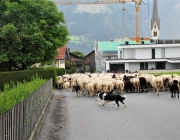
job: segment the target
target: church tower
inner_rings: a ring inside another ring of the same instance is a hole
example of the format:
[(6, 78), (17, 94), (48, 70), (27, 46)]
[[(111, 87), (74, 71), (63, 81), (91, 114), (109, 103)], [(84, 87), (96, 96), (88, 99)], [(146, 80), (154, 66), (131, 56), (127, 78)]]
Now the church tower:
[(160, 20), (158, 14), (158, 9), (157, 0), (154, 0), (153, 9), (152, 17), (151, 22), (151, 39), (156, 40), (158, 40), (160, 36)]

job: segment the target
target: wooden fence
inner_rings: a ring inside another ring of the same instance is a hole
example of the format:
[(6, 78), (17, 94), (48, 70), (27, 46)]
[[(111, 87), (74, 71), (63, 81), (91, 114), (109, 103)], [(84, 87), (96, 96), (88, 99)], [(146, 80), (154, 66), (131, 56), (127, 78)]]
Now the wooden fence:
[(25, 100), (14, 107), (10, 110), (0, 115), (0, 140), (26, 140), (29, 138), (32, 131), (33, 130), (38, 119), (52, 91), (52, 79), (51, 79), (40, 88), (36, 91), (30, 96)]

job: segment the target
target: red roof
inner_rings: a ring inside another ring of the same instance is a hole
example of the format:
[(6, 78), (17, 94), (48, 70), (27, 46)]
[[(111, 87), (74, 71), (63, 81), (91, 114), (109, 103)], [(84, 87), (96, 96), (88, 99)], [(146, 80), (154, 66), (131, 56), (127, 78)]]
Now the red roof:
[(57, 51), (58, 55), (54, 58), (56, 59), (60, 59), (59, 60), (65, 59), (66, 46), (64, 46), (57, 49)]
[[(143, 40), (150, 40), (150, 38), (143, 38)], [(136, 38), (130, 38), (130, 40), (136, 40)]]

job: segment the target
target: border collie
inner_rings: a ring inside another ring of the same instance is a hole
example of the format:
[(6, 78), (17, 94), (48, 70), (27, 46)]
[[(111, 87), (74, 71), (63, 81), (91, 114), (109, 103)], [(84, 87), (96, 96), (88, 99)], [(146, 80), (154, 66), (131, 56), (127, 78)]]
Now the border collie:
[(116, 95), (109, 93), (104, 92), (100, 92), (99, 94), (98, 92), (98, 96), (103, 102), (99, 104), (100, 106), (100, 107), (105, 105), (106, 103), (110, 102), (115, 101), (115, 102), (117, 106), (116, 108), (119, 108), (119, 102), (118, 104), (119, 100), (123, 105), (124, 103), (125, 108), (126, 106), (123, 101), (125, 100), (126, 96), (126, 95), (122, 97), (121, 95)]
[(75, 86), (74, 86), (76, 93), (77, 97), (80, 97), (80, 87), (81, 86), (77, 85)]

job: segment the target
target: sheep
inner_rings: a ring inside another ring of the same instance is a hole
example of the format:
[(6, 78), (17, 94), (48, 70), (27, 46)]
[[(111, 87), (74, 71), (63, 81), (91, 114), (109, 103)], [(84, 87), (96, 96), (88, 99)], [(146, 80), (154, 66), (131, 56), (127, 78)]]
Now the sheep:
[[(141, 92), (144, 92), (144, 88), (147, 88), (147, 84), (146, 79), (145, 77), (139, 77), (140, 84)], [(147, 94), (147, 89), (146, 92)]]
[(56, 84), (58, 88), (62, 88), (63, 86), (63, 81), (64, 80), (60, 79), (56, 82)]
[(73, 81), (71, 84), (72, 92), (76, 91), (75, 90), (75, 86), (77, 86), (76, 82)]
[(124, 81), (124, 89), (126, 92), (127, 93), (129, 89), (131, 92), (131, 94), (134, 87), (133, 84), (129, 81)]
[(159, 97), (159, 91), (161, 87), (162, 89), (163, 85), (163, 81), (161, 77), (159, 76), (153, 78), (151, 83), (153, 88), (153, 95), (155, 91), (156, 91), (156, 92)]
[(85, 78), (78, 78), (78, 84), (80, 87), (83, 95), (85, 96), (84, 91), (85, 93), (86, 87), (86, 86), (89, 82), (89, 79)]
[(139, 92), (140, 85), (140, 81), (139, 78), (132, 78), (131, 77), (130, 82), (132, 82), (135, 90), (135, 92)]
[(105, 92), (107, 92), (107, 85), (105, 80), (101, 79), (100, 78), (98, 85), (98, 91)]
[(94, 86), (92, 82), (90, 84), (89, 82), (86, 86), (86, 88), (88, 92), (88, 98), (90, 94), (90, 97), (93, 97), (94, 95)]
[(123, 93), (124, 87), (124, 82), (121, 80), (117, 80), (116, 82), (116, 86), (115, 84), (117, 92), (119, 92), (121, 95)]
[(68, 82), (64, 82), (63, 88), (64, 87), (66, 90), (67, 92), (70, 85), (70, 83)]
[(40, 63), (36, 63), (32, 65), (31, 64), (31, 68), (37, 68), (42, 64)]
[(106, 87), (107, 89), (105, 90), (110, 92), (114, 89), (114, 85), (112, 81), (107, 81), (106, 85), (107, 83)]

